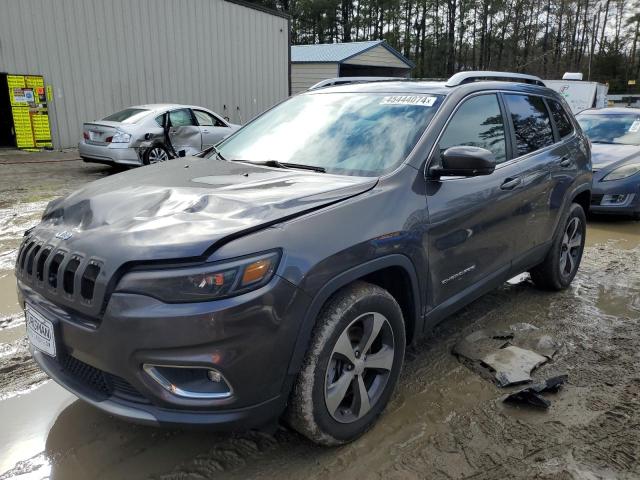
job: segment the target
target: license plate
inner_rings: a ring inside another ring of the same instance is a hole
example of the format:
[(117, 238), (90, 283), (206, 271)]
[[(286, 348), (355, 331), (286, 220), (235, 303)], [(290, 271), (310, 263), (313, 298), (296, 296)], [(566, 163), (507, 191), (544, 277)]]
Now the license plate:
[(90, 140), (95, 141), (100, 141), (102, 136), (102, 133), (97, 131), (91, 131), (89, 132)]
[(54, 324), (28, 305), (26, 307), (25, 313), (27, 332), (28, 337), (32, 345), (39, 350), (48, 355), (54, 357), (56, 356), (56, 347), (54, 329)]

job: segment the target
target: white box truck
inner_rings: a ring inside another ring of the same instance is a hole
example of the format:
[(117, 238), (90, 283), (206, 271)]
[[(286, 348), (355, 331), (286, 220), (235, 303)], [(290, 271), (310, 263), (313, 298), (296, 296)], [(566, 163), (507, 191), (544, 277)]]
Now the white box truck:
[(574, 114), (589, 108), (603, 108), (607, 107), (607, 101), (608, 85), (603, 84), (596, 82), (582, 81), (582, 74), (566, 72), (563, 76), (563, 80), (543, 80), (546, 86), (558, 92), (564, 97)]

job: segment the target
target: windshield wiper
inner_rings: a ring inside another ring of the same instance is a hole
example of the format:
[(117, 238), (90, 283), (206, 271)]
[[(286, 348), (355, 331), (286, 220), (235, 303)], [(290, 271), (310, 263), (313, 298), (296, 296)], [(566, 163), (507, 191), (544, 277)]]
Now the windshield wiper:
[(327, 171), (324, 167), (309, 165), (293, 163), (285, 162), (281, 162), (277, 160), (256, 161), (244, 160), (234, 160), (236, 161), (240, 161), (252, 164), (268, 166), (271, 167), (287, 169), (287, 168), (296, 169), (301, 169), (313, 171), (321, 173), (325, 173)]

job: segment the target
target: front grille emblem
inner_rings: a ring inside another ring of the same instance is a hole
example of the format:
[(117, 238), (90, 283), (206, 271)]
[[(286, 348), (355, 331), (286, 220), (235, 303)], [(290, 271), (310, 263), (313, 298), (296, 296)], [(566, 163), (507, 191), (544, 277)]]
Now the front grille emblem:
[(55, 234), (55, 238), (57, 238), (63, 240), (67, 240), (72, 237), (73, 233), (69, 231), (62, 231)]

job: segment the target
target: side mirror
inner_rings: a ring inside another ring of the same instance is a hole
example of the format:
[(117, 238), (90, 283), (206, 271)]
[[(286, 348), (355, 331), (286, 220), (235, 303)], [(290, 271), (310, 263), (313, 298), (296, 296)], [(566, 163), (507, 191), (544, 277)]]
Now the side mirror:
[(430, 174), (435, 177), (450, 176), (460, 176), (471, 177), (491, 174), (495, 169), (495, 155), (490, 151), (483, 148), (471, 146), (455, 146), (447, 149), (441, 155), (441, 162), (442, 166), (438, 166), (430, 168)]

